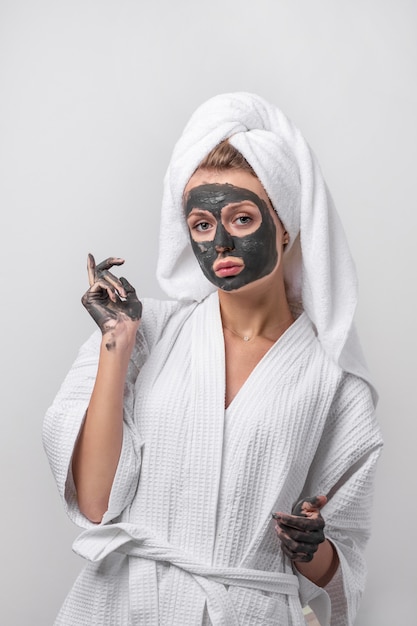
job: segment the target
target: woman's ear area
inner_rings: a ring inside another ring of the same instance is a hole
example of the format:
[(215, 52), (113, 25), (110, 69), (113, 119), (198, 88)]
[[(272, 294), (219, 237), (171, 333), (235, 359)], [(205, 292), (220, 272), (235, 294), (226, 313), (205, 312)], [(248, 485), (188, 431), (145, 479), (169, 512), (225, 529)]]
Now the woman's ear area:
[(276, 227), (277, 237), (277, 245), (281, 245), (286, 246), (288, 245), (290, 239), (289, 234), (274, 208), (268, 197), (268, 202), (267, 202), (269, 210), (273, 220)]

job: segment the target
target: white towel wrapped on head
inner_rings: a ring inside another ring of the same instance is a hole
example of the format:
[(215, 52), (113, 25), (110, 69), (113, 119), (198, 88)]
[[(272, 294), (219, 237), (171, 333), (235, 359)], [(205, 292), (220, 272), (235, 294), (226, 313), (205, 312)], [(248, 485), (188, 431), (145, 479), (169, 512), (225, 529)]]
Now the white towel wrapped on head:
[(343, 229), (315, 156), (300, 132), (278, 107), (267, 102), (257, 95), (243, 92), (219, 95), (209, 100), (197, 109), (186, 126), (174, 149), (171, 161), (165, 177), (157, 275), (160, 285), (167, 295), (175, 299), (200, 301), (216, 289), (204, 276), (192, 251), (183, 211), (183, 192), (188, 181), (200, 163), (215, 146), (226, 139), (240, 152), (252, 167), (265, 189), (278, 215), (290, 236), (290, 242), (284, 254), (284, 266), (287, 294), (290, 302), (301, 304), (316, 328), (319, 339), (329, 356), (344, 369), (369, 381), (369, 375), (356, 334), (353, 321), (357, 300), (357, 277)]

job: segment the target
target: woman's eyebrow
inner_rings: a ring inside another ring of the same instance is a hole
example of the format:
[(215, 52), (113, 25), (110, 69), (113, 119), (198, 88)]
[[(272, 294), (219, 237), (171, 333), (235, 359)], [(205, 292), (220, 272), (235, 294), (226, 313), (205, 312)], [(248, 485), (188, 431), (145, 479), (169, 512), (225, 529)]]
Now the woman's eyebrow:
[(246, 199), (241, 199), (243, 200), (237, 200), (230, 202), (222, 207), (223, 208), (230, 207), (234, 208), (238, 208), (242, 206), (243, 205), (249, 205), (256, 208), (259, 208), (257, 204), (254, 201)]
[(208, 210), (193, 208), (190, 212), (188, 216), (188, 217), (191, 215), (195, 216), (199, 216), (204, 217), (208, 215), (206, 214), (210, 214), (212, 213)]

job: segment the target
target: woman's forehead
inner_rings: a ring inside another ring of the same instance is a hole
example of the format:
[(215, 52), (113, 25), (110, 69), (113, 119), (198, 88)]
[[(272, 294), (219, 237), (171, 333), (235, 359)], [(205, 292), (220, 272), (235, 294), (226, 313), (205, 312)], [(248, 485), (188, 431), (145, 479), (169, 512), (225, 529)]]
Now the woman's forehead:
[(227, 184), (250, 191), (266, 202), (268, 206), (272, 206), (264, 188), (258, 178), (254, 176), (247, 171), (238, 169), (220, 170), (216, 170), (198, 169), (191, 177), (186, 186), (184, 192), (185, 200), (190, 190), (202, 185), (219, 184)]
[(258, 178), (246, 171), (237, 169), (221, 170), (213, 170), (199, 169), (192, 175), (185, 188), (185, 193), (198, 186), (212, 184), (228, 184), (245, 189), (249, 190), (256, 194), (263, 199), (265, 199), (266, 193)]

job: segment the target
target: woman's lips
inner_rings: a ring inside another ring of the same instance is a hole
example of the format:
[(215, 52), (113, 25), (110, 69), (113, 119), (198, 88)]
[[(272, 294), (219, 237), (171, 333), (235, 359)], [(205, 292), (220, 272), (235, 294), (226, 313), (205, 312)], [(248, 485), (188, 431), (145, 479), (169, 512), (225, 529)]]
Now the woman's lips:
[(243, 262), (239, 259), (233, 260), (226, 260), (216, 261), (213, 266), (213, 270), (215, 274), (219, 277), (223, 277), (234, 276), (240, 273), (244, 268)]

